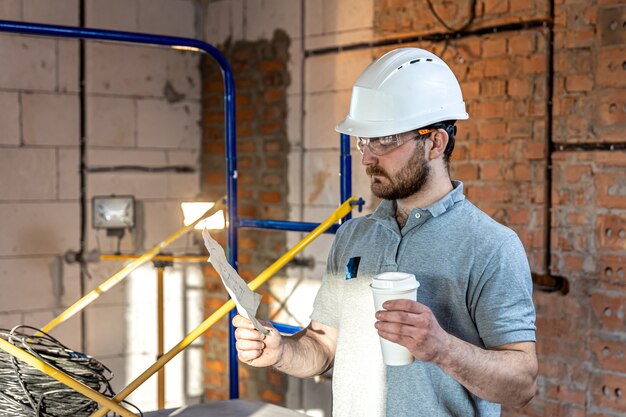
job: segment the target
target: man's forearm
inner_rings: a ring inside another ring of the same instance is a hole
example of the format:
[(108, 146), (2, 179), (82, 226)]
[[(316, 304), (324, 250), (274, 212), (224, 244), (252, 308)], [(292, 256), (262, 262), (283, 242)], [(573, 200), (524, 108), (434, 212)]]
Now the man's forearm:
[(274, 366), (277, 370), (296, 377), (305, 378), (322, 374), (332, 366), (334, 355), (327, 346), (317, 340), (311, 333), (312, 329), (306, 329), (290, 337), (285, 337), (283, 340), (282, 353), (279, 360)]
[(534, 343), (530, 342), (517, 343), (503, 346), (495, 350), (486, 350), (470, 344), (455, 337), (451, 337), (450, 344), (444, 353), (434, 360), (443, 370), (477, 396), (488, 401), (515, 406), (522, 406), (529, 402), (535, 394), (536, 388), (537, 363), (535, 355), (528, 350), (534, 350)]

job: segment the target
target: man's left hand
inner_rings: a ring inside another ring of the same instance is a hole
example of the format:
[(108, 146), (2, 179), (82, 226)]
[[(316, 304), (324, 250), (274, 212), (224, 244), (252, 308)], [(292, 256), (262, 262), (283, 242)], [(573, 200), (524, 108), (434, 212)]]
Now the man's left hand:
[(416, 301), (410, 300), (390, 300), (383, 304), (384, 309), (376, 312), (376, 328), (380, 337), (404, 346), (419, 360), (427, 362), (435, 362), (443, 355), (450, 345), (451, 341), (451, 336), (441, 328), (432, 311), (426, 306)]

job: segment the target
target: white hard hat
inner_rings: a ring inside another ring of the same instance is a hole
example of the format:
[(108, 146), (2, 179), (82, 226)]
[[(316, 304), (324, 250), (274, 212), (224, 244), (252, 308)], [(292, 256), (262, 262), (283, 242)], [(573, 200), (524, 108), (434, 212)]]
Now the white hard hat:
[(349, 115), (335, 127), (338, 132), (354, 136), (373, 137), (388, 135), (409, 131), (443, 121), (469, 119), (460, 87), (456, 77), (444, 61), (432, 53), (419, 48), (401, 48), (389, 52), (369, 65), (358, 78), (353, 87)]

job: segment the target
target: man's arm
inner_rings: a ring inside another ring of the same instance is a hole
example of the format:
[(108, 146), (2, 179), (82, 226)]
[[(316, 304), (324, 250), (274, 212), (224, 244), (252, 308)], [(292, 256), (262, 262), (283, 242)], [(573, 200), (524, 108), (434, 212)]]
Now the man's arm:
[(411, 300), (395, 300), (386, 302), (383, 306), (384, 310), (376, 312), (378, 334), (382, 337), (405, 346), (419, 360), (434, 363), (477, 396), (488, 401), (515, 406), (523, 406), (532, 399), (536, 391), (537, 363), (534, 342), (523, 342), (508, 344), (488, 350), (480, 348), (448, 334), (439, 325), (431, 310), (422, 304)]
[(331, 367), (334, 359), (337, 337), (337, 330), (312, 320), (308, 327), (291, 336), (284, 337), (274, 328), (270, 324), (264, 323), (265, 328), (270, 329), (270, 333), (265, 335), (255, 329), (251, 322), (238, 314), (233, 320), (233, 325), (237, 328), (235, 332), (237, 343), (238, 356), (241, 361), (255, 367), (262, 367), (273, 366), (284, 373), (294, 376), (304, 378), (321, 374)]

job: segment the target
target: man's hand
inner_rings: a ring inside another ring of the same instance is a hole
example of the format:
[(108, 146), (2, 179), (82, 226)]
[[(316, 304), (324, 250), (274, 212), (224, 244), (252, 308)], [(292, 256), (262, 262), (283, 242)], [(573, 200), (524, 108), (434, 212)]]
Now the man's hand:
[(384, 310), (376, 312), (377, 321), (375, 325), (381, 337), (404, 346), (419, 360), (434, 363), (474, 394), (486, 400), (519, 407), (528, 403), (536, 392), (537, 362), (534, 342), (526, 341), (511, 343), (485, 349), (473, 345), (455, 337), (443, 330), (429, 308), (413, 300), (393, 300), (383, 303)]
[(278, 331), (270, 324), (266, 322), (261, 322), (264, 327), (271, 331), (266, 335), (255, 329), (251, 321), (239, 315), (233, 318), (232, 322), (236, 329), (235, 331), (236, 345), (239, 360), (254, 367), (265, 367), (275, 365), (281, 357), (283, 348), (282, 337)]
[(397, 343), (407, 348), (415, 358), (427, 362), (435, 361), (449, 346), (451, 336), (441, 328), (432, 311), (424, 305), (416, 301), (403, 299), (387, 301), (383, 304), (384, 309), (375, 313), (377, 321), (375, 326), (378, 331), (379, 336), (392, 342)]

